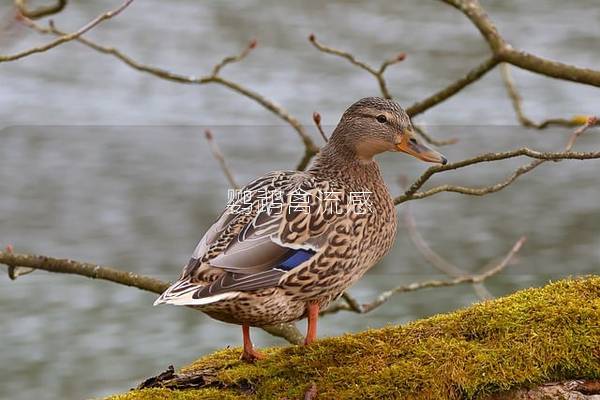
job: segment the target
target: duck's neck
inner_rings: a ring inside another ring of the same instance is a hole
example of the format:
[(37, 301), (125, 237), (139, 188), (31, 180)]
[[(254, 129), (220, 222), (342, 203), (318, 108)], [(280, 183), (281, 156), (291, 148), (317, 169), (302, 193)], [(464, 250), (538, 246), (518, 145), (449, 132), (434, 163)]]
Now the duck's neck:
[(353, 187), (361, 187), (365, 189), (375, 189), (376, 187), (385, 186), (378, 164), (372, 158), (366, 159), (360, 158), (353, 149), (341, 140), (337, 140), (336, 135), (332, 135), (330, 141), (321, 149), (309, 171), (316, 176), (328, 179), (333, 179), (344, 182)]

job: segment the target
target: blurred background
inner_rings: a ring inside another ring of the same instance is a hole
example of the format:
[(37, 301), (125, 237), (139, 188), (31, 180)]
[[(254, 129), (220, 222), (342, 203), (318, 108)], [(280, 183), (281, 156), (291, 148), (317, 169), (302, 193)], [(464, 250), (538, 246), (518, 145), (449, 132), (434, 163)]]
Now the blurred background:
[[(270, 170), (294, 168), (304, 149), (295, 131), (255, 103), (219, 85), (192, 86), (168, 82), (141, 73), (77, 43), (69, 43), (42, 54), (0, 65), (0, 245), (13, 244), (16, 252), (34, 253), (105, 264), (167, 280), (175, 279), (204, 232), (222, 210), (227, 198), (227, 184), (204, 139), (203, 130), (210, 127), (241, 184)], [(489, 50), (474, 27), (456, 10), (439, 2), (272, 1), (165, 1), (136, 1), (123, 14), (91, 31), (88, 36), (103, 44), (114, 45), (140, 61), (189, 75), (203, 75), (226, 55), (236, 54), (254, 37), (260, 45), (244, 62), (226, 67), (222, 75), (246, 85), (282, 105), (306, 124), (316, 144), (322, 142), (311, 123), (311, 112), (319, 110), (329, 133), (346, 107), (361, 97), (379, 94), (372, 77), (341, 59), (315, 51), (306, 38), (313, 31), (322, 42), (351, 52), (374, 65), (404, 50), (407, 60), (388, 69), (389, 88), (399, 103), (406, 106), (440, 89), (488, 57)], [(98, 397), (132, 388), (144, 378), (162, 371), (170, 364), (181, 366), (210, 351), (241, 344), (240, 329), (187, 309), (165, 306), (152, 308), (155, 295), (110, 283), (39, 271), (13, 282), (0, 275), (0, 398), (23, 399)], [(480, 198), (447, 193), (410, 203), (420, 231), (434, 249), (458, 266), (473, 272), (505, 254), (521, 234), (529, 237), (515, 264), (486, 283), (495, 296), (569, 276), (599, 272), (600, 253), (599, 161), (565, 161), (545, 164), (501, 192)], [(542, 150), (561, 150), (570, 131), (562, 128), (535, 131), (518, 127), (497, 68), (461, 93), (415, 119), (438, 138), (458, 137), (459, 143), (441, 149), (451, 161), (486, 152), (528, 146)], [(546, 57), (586, 67), (600, 66), (600, 6), (593, 0), (537, 2), (482, 1), (505, 38), (515, 46)], [(399, 295), (369, 315), (340, 314), (324, 317), (320, 325), (321, 337), (400, 323), (469, 305), (478, 299), (470, 285)], [(554, 80), (514, 69), (513, 74), (522, 94), (526, 113), (533, 119), (600, 113), (600, 91), (596, 88)], [(364, 303), (381, 291), (400, 284), (443, 277), (417, 252), (401, 225), (393, 252), (350, 291)], [(520, 159), (469, 168), (436, 176), (432, 183), (487, 185), (503, 179), (527, 160)], [(0, 53), (9, 54), (50, 40), (14, 22), (10, 0), (0, 7)], [(76, 1), (54, 18), (58, 27), (71, 32), (119, 2)], [(417, 177), (428, 166), (406, 156), (388, 153), (380, 158), (391, 192), (399, 194), (398, 176)], [(579, 150), (600, 150), (599, 132), (591, 130), (576, 143)], [(257, 330), (253, 333), (257, 346), (280, 345), (284, 342)]]

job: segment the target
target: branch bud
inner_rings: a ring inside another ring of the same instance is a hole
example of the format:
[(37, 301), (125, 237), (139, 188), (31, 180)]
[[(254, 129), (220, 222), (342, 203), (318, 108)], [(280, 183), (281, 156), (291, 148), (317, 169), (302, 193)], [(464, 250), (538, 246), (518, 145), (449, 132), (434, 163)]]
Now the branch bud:
[(318, 112), (314, 112), (313, 115), (313, 119), (314, 121), (318, 126), (321, 122), (321, 116)]

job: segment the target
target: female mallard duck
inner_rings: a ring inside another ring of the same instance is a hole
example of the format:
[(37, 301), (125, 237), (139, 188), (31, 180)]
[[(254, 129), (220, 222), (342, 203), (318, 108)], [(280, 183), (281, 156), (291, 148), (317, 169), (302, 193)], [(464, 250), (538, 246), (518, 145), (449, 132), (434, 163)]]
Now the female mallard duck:
[(253, 348), (249, 335), (249, 326), (268, 326), (308, 317), (308, 328), (305, 343), (309, 344), (315, 339), (318, 314), (384, 256), (394, 243), (397, 224), (394, 204), (373, 156), (386, 151), (402, 151), (425, 161), (445, 164), (446, 160), (441, 154), (422, 143), (414, 134), (409, 116), (394, 101), (373, 97), (360, 100), (346, 110), (328, 142), (322, 149), (311, 168), (306, 171), (278, 171), (267, 174), (248, 184), (232, 202), (199, 242), (180, 278), (157, 299), (155, 304), (165, 303), (195, 307), (218, 320), (243, 325), (243, 360), (252, 361), (263, 356)]

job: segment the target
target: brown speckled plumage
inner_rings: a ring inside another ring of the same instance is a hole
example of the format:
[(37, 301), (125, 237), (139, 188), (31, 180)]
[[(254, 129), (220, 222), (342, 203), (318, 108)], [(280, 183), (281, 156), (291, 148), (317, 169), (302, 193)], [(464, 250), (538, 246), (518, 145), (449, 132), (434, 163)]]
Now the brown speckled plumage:
[[(377, 98), (364, 98), (347, 109), (327, 144), (320, 152), (312, 167), (306, 171), (278, 171), (267, 174), (248, 184), (243, 190), (252, 193), (251, 198), (238, 198), (236, 203), (249, 205), (249, 213), (235, 214), (224, 212), (200, 242), (179, 280), (157, 299), (157, 303), (170, 303), (196, 307), (212, 317), (227, 322), (252, 326), (262, 326), (297, 320), (306, 316), (308, 304), (317, 304), (322, 310), (360, 278), (388, 252), (394, 241), (397, 225), (395, 207), (373, 156), (384, 151), (403, 151), (429, 161), (446, 162), (441, 155), (419, 143), (412, 134), (412, 126), (406, 113), (393, 101)], [(264, 190), (281, 190), (284, 199), (281, 212), (271, 214), (260, 207), (260, 194)], [(308, 193), (312, 202), (310, 212), (294, 210), (292, 196), (299, 192)], [(350, 201), (351, 193), (368, 193), (371, 209), (366, 211)], [(285, 260), (298, 251), (310, 257), (292, 268), (284, 268)], [(337, 211), (328, 206), (322, 195), (328, 192), (338, 192)]]

